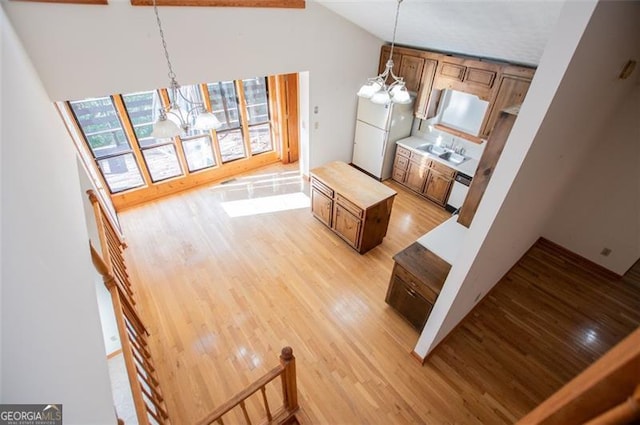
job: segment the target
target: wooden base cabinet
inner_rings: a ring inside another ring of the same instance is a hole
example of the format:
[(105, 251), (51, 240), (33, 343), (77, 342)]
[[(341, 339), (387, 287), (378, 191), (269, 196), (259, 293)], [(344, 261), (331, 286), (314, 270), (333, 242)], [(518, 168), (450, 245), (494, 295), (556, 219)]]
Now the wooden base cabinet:
[(401, 146), (397, 146), (392, 177), (397, 182), (443, 207), (445, 206), (452, 186), (456, 171), (445, 165), (424, 155), (413, 152)]
[(416, 242), (393, 257), (395, 262), (385, 300), (394, 309), (418, 331), (422, 330), (437, 299), (451, 266), (435, 254)]
[(343, 162), (336, 161), (311, 170), (311, 209), (314, 216), (331, 229), (361, 254), (380, 244), (386, 234), (394, 198), (396, 194), (392, 189), (368, 176)]
[(416, 330), (421, 331), (425, 325), (433, 305), (415, 289), (415, 287), (405, 282), (397, 276), (394, 270), (385, 300), (388, 304), (401, 314)]

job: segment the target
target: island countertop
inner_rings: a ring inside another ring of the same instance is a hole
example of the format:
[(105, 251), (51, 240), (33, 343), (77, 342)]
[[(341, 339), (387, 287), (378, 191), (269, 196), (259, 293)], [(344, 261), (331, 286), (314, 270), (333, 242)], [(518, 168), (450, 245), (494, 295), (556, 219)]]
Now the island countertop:
[(397, 194), (394, 190), (341, 161), (335, 161), (310, 170), (310, 175), (334, 189), (340, 194), (349, 199), (352, 203), (365, 210)]

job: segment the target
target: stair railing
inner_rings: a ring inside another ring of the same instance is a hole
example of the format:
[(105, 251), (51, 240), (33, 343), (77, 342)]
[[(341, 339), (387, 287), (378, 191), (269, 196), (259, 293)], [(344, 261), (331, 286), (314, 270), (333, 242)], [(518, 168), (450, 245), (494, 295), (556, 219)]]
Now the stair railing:
[[(294, 416), (299, 407), (297, 397), (297, 388), (295, 359), (291, 347), (284, 347), (281, 351), (280, 360), (280, 364), (221, 405), (198, 422), (197, 425), (207, 425), (215, 423), (219, 425), (224, 425), (223, 416), (239, 406), (241, 410), (247, 425), (251, 425), (252, 423), (246, 408), (245, 402), (251, 396), (259, 391), (261, 392), (263, 405), (267, 423), (282, 423)], [(281, 378), (283, 405), (274, 413), (272, 413), (266, 396), (266, 385), (280, 376)]]
[(165, 402), (160, 387), (155, 368), (148, 345), (147, 338), (149, 334), (136, 309), (131, 282), (127, 271), (123, 253), (126, 246), (102, 208), (97, 198), (92, 191), (87, 191), (93, 207), (101, 245), (102, 256), (90, 242), (91, 255), (94, 266), (103, 279), (103, 281), (111, 296), (126, 369), (138, 422), (141, 425), (159, 424), (161, 425), (170, 424)]

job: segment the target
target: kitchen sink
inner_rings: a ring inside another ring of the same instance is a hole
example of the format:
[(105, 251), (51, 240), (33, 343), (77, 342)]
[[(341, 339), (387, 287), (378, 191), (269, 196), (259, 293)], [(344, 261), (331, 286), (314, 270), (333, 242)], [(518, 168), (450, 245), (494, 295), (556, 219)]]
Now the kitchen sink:
[(446, 148), (433, 144), (427, 144), (416, 147), (416, 149), (438, 156), (445, 154), (448, 152)]
[(463, 162), (469, 158), (465, 156), (451, 151), (447, 151), (446, 153), (439, 155), (440, 158), (457, 165), (462, 163)]
[(455, 152), (447, 148), (438, 145), (432, 144), (426, 144), (415, 147), (416, 149), (437, 156), (442, 159), (455, 165), (459, 165), (469, 159), (469, 157)]

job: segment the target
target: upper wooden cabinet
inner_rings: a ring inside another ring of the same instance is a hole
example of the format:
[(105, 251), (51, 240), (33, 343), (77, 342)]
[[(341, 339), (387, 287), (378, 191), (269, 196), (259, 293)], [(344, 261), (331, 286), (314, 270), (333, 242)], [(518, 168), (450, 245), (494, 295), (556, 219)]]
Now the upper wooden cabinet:
[(486, 138), (490, 135), (502, 110), (522, 103), (528, 90), (535, 71), (529, 68), (517, 67), (510, 66), (505, 68), (501, 74), (495, 96), (491, 103), (483, 125), (482, 136)]
[[(484, 139), (488, 138), (502, 109), (522, 103), (536, 69), (502, 63), (423, 50), (400, 47), (394, 47), (393, 59), (394, 63), (393, 74), (404, 78), (408, 90), (417, 93), (414, 112), (417, 118), (428, 119), (436, 115), (441, 95), (445, 88), (473, 94), (490, 103), (484, 118), (479, 137)], [(378, 72), (383, 71), (389, 58), (390, 46), (382, 46)]]
[(437, 90), (450, 89), (473, 94), (486, 101), (490, 101), (496, 79), (502, 65), (471, 59), (465, 59), (449, 56), (444, 56), (439, 62), (432, 88)]
[[(407, 90), (417, 93), (420, 88), (423, 70), (425, 63), (425, 59), (419, 55), (415, 55), (398, 52), (394, 47), (394, 53), (393, 58), (394, 64), (393, 71), (395, 75), (404, 79)], [(383, 72), (389, 58), (390, 46), (383, 46), (381, 53), (379, 68), (379, 72)]]

